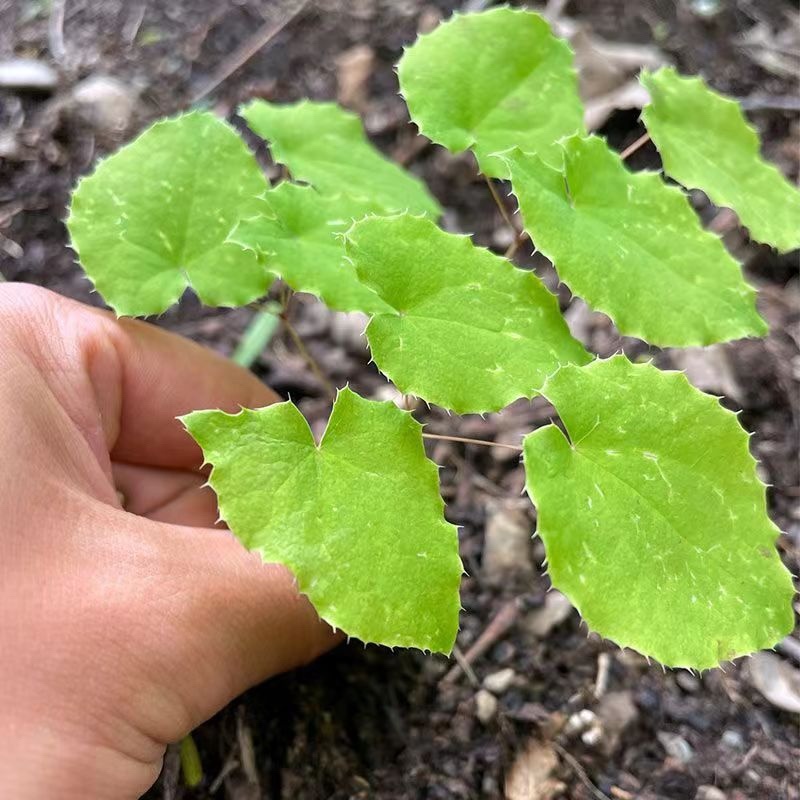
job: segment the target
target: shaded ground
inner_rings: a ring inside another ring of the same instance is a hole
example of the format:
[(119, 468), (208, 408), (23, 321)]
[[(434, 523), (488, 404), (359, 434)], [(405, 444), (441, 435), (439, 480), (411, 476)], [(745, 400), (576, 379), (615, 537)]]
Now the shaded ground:
[[(697, 676), (663, 671), (586, 633), (573, 612), (544, 633), (546, 580), (540, 573), (541, 545), (527, 539), (536, 514), (519, 496), (523, 478), (518, 462), (497, 451), (437, 443), (430, 454), (440, 465), (448, 518), (461, 528), (461, 550), (470, 577), (464, 580), (461, 650), (466, 652), (498, 615), (510, 623), (473, 664), (474, 676), (441, 682), (450, 665), (446, 660), (352, 644), (308, 667), (255, 688), (196, 732), (207, 777), (193, 792), (180, 787), (171, 755), (163, 779), (148, 796), (260, 798), (380, 798), (389, 800), (502, 797), (504, 782), (528, 763), (530, 781), (520, 797), (621, 798), (800, 798), (800, 734), (795, 717), (774, 707), (755, 689), (747, 665)], [(284, 17), (291, 3), (72, 0), (66, 4), (59, 87), (51, 93), (0, 92), (0, 270), (7, 279), (37, 283), (85, 301), (97, 303), (66, 245), (62, 219), (71, 185), (95, 160), (156, 117), (183, 108), (224, 59), (264, 23)], [(454, 158), (438, 148), (415, 149), (391, 66), (419, 28), (429, 27), (460, 3), (413, 0), (326, 0), (309, 9), (205, 100), (226, 115), (244, 98), (335, 98), (340, 87), (336, 59), (356, 44), (370, 47), (372, 58), (362, 111), (375, 143), (424, 177), (446, 208), (445, 227), (475, 234), (478, 242), (503, 250), (509, 234), (468, 158)], [(727, 344), (687, 363), (682, 353), (653, 352), (660, 365), (688, 368), (694, 381), (739, 409), (768, 483), (771, 514), (785, 532), (778, 545), (796, 574), (800, 541), (800, 495), (797, 457), (800, 300), (796, 258), (780, 257), (750, 243), (698, 195), (698, 210), (720, 230), (761, 292), (760, 306), (773, 331), (766, 340)], [(702, 71), (716, 87), (748, 100), (769, 156), (796, 178), (800, 153), (792, 79), (736, 42), (757, 24), (774, 33), (787, 30), (791, 2), (723, 2), (713, 17), (697, 13), (715, 3), (580, 2), (566, 5), (566, 13), (609, 41), (654, 43), (684, 71)], [(348, 380), (366, 396), (386, 395), (387, 383), (367, 362), (358, 319), (335, 317), (314, 303), (296, 303), (296, 325), (336, 384)], [(294, 398), (318, 431), (330, 410), (323, 390), (286, 339), (278, 338), (254, 366), (265, 381)], [(51, 60), (60, 36), (48, 36), (49, 4), (43, 0), (0, 0), (0, 58), (15, 54)], [(204, 309), (190, 297), (159, 322), (228, 354), (253, 312)], [(539, 401), (516, 404), (499, 416), (455, 419), (436, 411), (423, 414), (437, 432), (503, 439), (547, 422), (552, 411)], [(70, 89), (90, 75), (112, 75), (135, 97), (124, 131), (113, 132), (76, 109)], [(562, 290), (562, 301), (575, 330), (602, 356), (624, 346), (631, 357), (649, 352), (641, 342), (621, 341), (604, 317), (587, 313)], [(521, 567), (493, 579), (486, 543), (499, 528)], [(616, 112), (602, 130), (617, 148), (630, 144), (641, 132), (635, 111)], [(486, 693), (480, 695), (485, 723), (476, 718), (478, 683), (491, 674), (498, 707), (488, 715)], [(653, 149), (645, 146), (631, 161), (634, 167), (659, 166)], [(551, 268), (523, 254), (518, 263), (536, 268), (554, 286)]]

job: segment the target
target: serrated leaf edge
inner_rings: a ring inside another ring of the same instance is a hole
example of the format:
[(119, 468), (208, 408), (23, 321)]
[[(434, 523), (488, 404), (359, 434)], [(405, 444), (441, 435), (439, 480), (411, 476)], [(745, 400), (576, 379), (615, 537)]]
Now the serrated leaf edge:
[[(565, 595), (578, 613), (590, 632), (620, 647), (640, 654), (648, 660), (652, 659), (671, 669), (684, 669), (701, 672), (719, 667), (724, 663), (731, 663), (737, 659), (750, 656), (754, 652), (764, 649), (772, 649), (776, 643), (755, 643), (751, 650), (737, 654), (716, 664), (700, 665), (689, 663), (670, 663), (661, 659), (657, 653), (646, 653), (629, 641), (619, 637), (611, 639), (599, 632), (581, 608), (581, 601), (574, 597), (574, 593), (559, 586), (560, 578), (555, 577), (549, 567), (544, 572), (549, 578), (553, 587)], [(683, 370), (659, 370), (651, 361), (641, 364), (631, 364), (634, 369), (652, 371), (682, 383), (694, 390), (699, 398), (707, 398), (708, 404), (735, 418), (744, 435), (743, 441), (745, 457), (752, 468), (754, 480), (762, 489), (763, 512), (775, 534), (776, 541), (781, 532), (779, 528), (767, 514), (766, 485), (759, 477), (756, 468), (759, 462), (753, 457), (749, 447), (750, 434), (738, 423), (738, 414), (724, 407), (720, 402), (720, 398), (697, 389), (689, 380)], [(542, 396), (552, 403), (558, 414), (558, 407), (548, 398), (547, 385), (561, 369), (579, 369), (589, 371), (601, 363), (617, 359), (626, 358), (621, 352), (604, 359), (598, 357), (582, 368), (571, 364), (560, 365), (547, 379), (541, 390)], [(547, 541), (549, 537), (557, 538), (559, 532), (543, 528), (541, 515), (537, 513), (537, 526), (534, 536), (540, 537), (547, 553), (548, 548)], [(557, 425), (550, 423), (527, 434), (524, 439), (548, 427), (555, 427), (571, 446), (576, 447), (569, 435), (565, 435)], [(539, 511), (532, 489), (526, 477), (524, 492)], [(527, 468), (523, 449), (522, 462), (527, 475)], [(782, 565), (787, 576), (791, 580), (791, 573)]]
[[(373, 641), (354, 628), (347, 630), (341, 626), (336, 614), (325, 604), (317, 604), (309, 592), (308, 584), (302, 570), (289, 561), (279, 562), (267, 560), (261, 548), (246, 548), (249, 552), (257, 553), (264, 563), (276, 563), (286, 567), (291, 573), (299, 592), (308, 598), (318, 615), (336, 631), (343, 631), (349, 640), (355, 638), (366, 644), (375, 644), (387, 647), (392, 650), (396, 647), (418, 650), (424, 654), (440, 653), (449, 656), (460, 628), (458, 624), (449, 651), (419, 647), (389, 638), (382, 642)], [(458, 527), (445, 518), (445, 504), (441, 494), (439, 479), (439, 467), (427, 455), (422, 437), (423, 424), (415, 419), (412, 412), (400, 408), (390, 400), (380, 401), (368, 399), (368, 402), (388, 408), (400, 415), (399, 419), (409, 420), (419, 433), (419, 448), (429, 475), (424, 478), (431, 481), (435, 489), (435, 504), (443, 524), (451, 530), (460, 567), (457, 584), (453, 590), (459, 595), (459, 611), (463, 610), (460, 601), (460, 579), (465, 574), (463, 562), (458, 554)], [(229, 524), (227, 510), (214, 481), (215, 466), (210, 462), (204, 460), (203, 466), (211, 466), (206, 485), (213, 489), (217, 498), (219, 513), (218, 522), (224, 522), (235, 533)], [(306, 425), (312, 445), (318, 453), (328, 431), (328, 423), (318, 442), (305, 417), (291, 400), (266, 407), (285, 406), (293, 408)], [(190, 416), (207, 412), (218, 413), (230, 418), (238, 417), (261, 409), (240, 408), (239, 412), (231, 413), (216, 409), (206, 409), (202, 411), (195, 411), (176, 417), (189, 433), (186, 419)], [(367, 400), (356, 393), (347, 384), (337, 389), (334, 405), (342, 394), (351, 393), (361, 400)]]
[[(91, 284), (93, 293), (98, 294), (109, 307), (118, 319), (125, 317), (151, 317), (159, 319), (180, 300), (188, 289), (193, 289), (190, 278), (185, 267), (176, 266), (169, 270), (179, 272), (183, 279), (183, 287), (170, 298), (166, 307), (157, 309), (125, 304), (114, 304), (108, 300), (105, 293), (99, 288), (97, 280), (81, 261), (80, 250), (70, 230), (70, 223), (75, 217), (74, 200), (82, 184), (87, 180), (94, 177), (98, 171), (107, 161), (154, 129), (168, 125), (187, 117), (195, 116), (212, 118), (235, 134), (249, 154), (255, 159), (255, 154), (233, 125), (223, 118), (208, 110), (190, 109), (167, 117), (161, 118), (145, 128), (132, 140), (123, 144), (111, 153), (96, 161), (91, 171), (81, 176), (72, 190), (66, 214), (62, 220), (68, 232), (68, 245), (77, 257), (72, 261), (82, 269), (84, 276)], [(216, 304), (212, 307), (225, 308), (238, 308), (247, 303)], [(222, 243), (228, 243), (227, 237)]]
[[(715, 344), (752, 338), (759, 338), (770, 332), (766, 322), (758, 311), (756, 301), (759, 292), (745, 279), (741, 265), (727, 250), (724, 246), (721, 235), (702, 227), (699, 217), (696, 222), (704, 233), (717, 239), (725, 252), (739, 268), (739, 275), (751, 300), (756, 314), (764, 322), (760, 333), (752, 332), (726, 338), (707, 338), (700, 336), (687, 336), (683, 339), (667, 341), (647, 333), (648, 324), (646, 320), (638, 324), (630, 324), (620, 319), (621, 314), (614, 314), (603, 304), (592, 303), (573, 291), (568, 281), (559, 275), (559, 280), (577, 297), (581, 297), (592, 310), (602, 313), (609, 318), (623, 335), (641, 340), (652, 345), (662, 348), (669, 347), (683, 348), (692, 347), (706, 347)], [(518, 208), (514, 213), (519, 215), (525, 229), (535, 246), (537, 251), (550, 261), (558, 274), (559, 270), (557, 262), (548, 251), (538, 245), (526, 226), (519, 196), (514, 188), (514, 182), (512, 176), (509, 197), (513, 196)], [(543, 160), (535, 153), (530, 153), (516, 147), (503, 152), (518, 152), (526, 158), (535, 158), (546, 167), (561, 174), (566, 179), (563, 171), (556, 169)], [(688, 197), (681, 188), (661, 182), (666, 191), (680, 195), (693, 213)], [(660, 176), (660, 172), (646, 169), (632, 173), (623, 163), (623, 167), (634, 180), (641, 176)], [(567, 157), (566, 144), (573, 138), (585, 139), (595, 135), (585, 136), (573, 134), (557, 141)]]
[[(517, 399), (531, 399), (542, 393), (539, 387), (532, 387), (527, 393), (505, 392), (501, 393), (497, 402), (487, 407), (473, 407), (456, 403), (446, 403), (436, 399), (413, 382), (400, 384), (371, 357), (370, 361), (382, 375), (402, 393), (416, 396), (447, 411), (452, 411), (458, 415), (495, 413), (501, 411)], [(469, 251), (477, 250), (486, 252), (494, 258), (504, 262), (514, 270), (524, 275), (528, 275), (540, 282), (550, 298), (556, 312), (561, 316), (557, 298), (536, 275), (519, 269), (508, 259), (493, 252), (487, 247), (476, 245), (469, 234), (442, 232), (464, 243)], [(372, 214), (368, 214), (354, 223), (347, 231), (339, 235), (345, 237), (346, 247), (358, 244), (353, 237), (353, 231), (362, 222), (368, 219), (393, 219), (403, 217), (431, 220), (423, 214), (419, 215), (406, 212), (387, 216)], [(369, 312), (370, 319), (364, 331), (372, 357), (372, 346), (369, 336), (369, 328), (378, 313)], [(376, 291), (366, 280), (362, 282), (370, 288), (390, 306), (395, 308)], [(348, 253), (347, 258), (352, 262)]]
[[(450, 24), (460, 17), (473, 17), (482, 14), (504, 11), (520, 15), (537, 17), (545, 22), (553, 38), (563, 45), (572, 57), (569, 72), (578, 95), (579, 76), (575, 63), (575, 50), (567, 39), (557, 34), (553, 29), (551, 21), (543, 14), (527, 8), (516, 7), (506, 3), (493, 6), (489, 11), (475, 11), (465, 12), (455, 8), (451, 16), (437, 24), (435, 28), (425, 33), (418, 33), (415, 39), (411, 44), (402, 46), (402, 55), (394, 67), (400, 86), (398, 94), (406, 105), (412, 123), (417, 127), (418, 133), (428, 139), (434, 144), (456, 155), (467, 152), (472, 153), (482, 173), (489, 177), (496, 177), (486, 173), (477, 156), (474, 149), (478, 142), (473, 132), (469, 131), (470, 144), (466, 147), (459, 150), (453, 150), (426, 131), (424, 125), (414, 114), (403, 89), (402, 66), (406, 52), (410, 50), (421, 41), (431, 37), (442, 27)], [(507, 149), (486, 154), (486, 158), (501, 158), (503, 154), (516, 148), (511, 147)]]
[[(683, 75), (673, 67), (662, 67), (659, 71), (643, 70), (639, 76), (639, 82), (650, 93), (647, 81), (663, 70), (674, 72), (680, 79), (701, 86), (725, 104), (736, 107), (740, 114), (744, 126), (750, 134), (755, 145), (755, 158), (766, 170), (775, 174), (783, 181), (792, 185), (776, 165), (765, 159), (761, 153), (761, 140), (757, 129), (747, 118), (737, 101), (715, 90), (699, 75)], [(738, 215), (738, 211), (725, 195), (725, 192), (712, 192), (701, 186), (688, 185), (676, 177), (673, 172), (674, 161), (671, 154), (667, 155), (662, 152), (655, 139), (651, 136), (653, 143), (660, 155), (665, 173), (687, 188), (703, 191), (716, 206), (728, 208)], [(762, 243), (772, 246), (780, 253), (788, 253), (800, 247), (800, 234), (796, 233), (794, 237), (779, 241), (763, 241)], [(654, 102), (650, 100), (642, 109), (641, 118), (649, 133), (650, 129), (647, 120), (648, 113)], [(762, 240), (752, 237), (755, 242)], [(742, 223), (743, 227), (748, 227)]]

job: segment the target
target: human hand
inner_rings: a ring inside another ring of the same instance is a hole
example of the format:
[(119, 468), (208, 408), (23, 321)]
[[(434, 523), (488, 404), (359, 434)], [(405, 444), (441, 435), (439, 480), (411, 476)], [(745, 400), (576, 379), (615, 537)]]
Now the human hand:
[(34, 286), (0, 284), (0, 643), (0, 785), (8, 798), (137, 799), (157, 778), (166, 744), (177, 740), (250, 685), (312, 659), (337, 641), (281, 566), (263, 564), (224, 530), (215, 528), (216, 500), (199, 469), (202, 453), (174, 417), (195, 409), (265, 406), (279, 399), (251, 374), (195, 344), (141, 322), (114, 318)]

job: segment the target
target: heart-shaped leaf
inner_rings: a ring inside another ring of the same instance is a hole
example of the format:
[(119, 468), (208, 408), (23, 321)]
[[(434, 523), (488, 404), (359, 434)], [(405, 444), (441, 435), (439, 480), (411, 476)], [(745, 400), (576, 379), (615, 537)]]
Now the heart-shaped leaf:
[(703, 230), (684, 193), (676, 187), (666, 185), (655, 172), (629, 172), (620, 159), (598, 136), (566, 139), (564, 172), (555, 170), (536, 156), (516, 151), (508, 154), (513, 189), (519, 201), (525, 229), (539, 250), (552, 260), (562, 280), (594, 309), (608, 314), (622, 333), (661, 346), (692, 346), (766, 334), (768, 328), (755, 308), (755, 290), (744, 281), (739, 266), (716, 235)]
[(359, 280), (375, 291), (391, 310), (374, 314), (365, 332), (377, 367), (402, 391), (460, 413), (498, 411), (517, 398), (534, 396), (546, 377), (562, 363), (586, 363), (590, 358), (581, 345), (571, 336), (554, 297), (534, 274), (519, 270), (507, 260), (473, 245), (469, 237), (445, 233), (428, 219), (406, 215), (385, 218), (369, 217), (357, 223), (347, 234), (347, 252), (354, 264)]
[(778, 531), (767, 515), (764, 487), (757, 476), (747, 437), (733, 414), (689, 384), (684, 374), (663, 372), (650, 365), (635, 366), (621, 355), (580, 368), (567, 366), (555, 373), (541, 389), (562, 418), (568, 436), (552, 424), (532, 432), (523, 443), (528, 492), (538, 509), (537, 530), (545, 545), (552, 584), (569, 597), (592, 630), (671, 666), (703, 669), (774, 644), (793, 629), (792, 581), (774, 546)]
[(194, 112), (156, 123), (131, 143), (98, 165), (94, 173), (81, 180), (73, 195), (67, 224), (82, 266), (103, 297), (120, 315), (160, 314), (177, 301), (189, 285), (207, 305), (241, 306), (265, 294), (272, 279), (253, 254), (226, 240), (238, 220), (257, 213), (257, 198), (268, 186), (255, 158), (232, 127), (209, 112)]
[(560, 138), (583, 130), (583, 109), (579, 96), (572, 51), (567, 43), (553, 35), (547, 22), (535, 13), (507, 7), (500, 7), (480, 13), (455, 15), (428, 34), (421, 36), (405, 53), (398, 65), (400, 84), (412, 118), (424, 135), (455, 153), (472, 149), (484, 174), (496, 177), (508, 177), (507, 163), (492, 155), (518, 146), (528, 152), (537, 152), (543, 160), (556, 166), (561, 164), (563, 154), (557, 143)]
[(460, 577), (462, 573), (455, 528), (444, 520), (436, 466), (425, 457), (420, 424), (392, 403), (367, 401), (346, 388), (339, 392), (323, 440), (317, 445), (305, 420), (294, 405), (286, 403), (231, 415), (218, 411), (195, 411), (182, 419), (213, 467), (209, 482), (218, 495), (221, 516), (246, 548), (260, 552), (264, 561), (285, 564), (295, 575), (301, 592), (307, 595), (325, 621), (362, 641), (450, 653), (458, 627)]

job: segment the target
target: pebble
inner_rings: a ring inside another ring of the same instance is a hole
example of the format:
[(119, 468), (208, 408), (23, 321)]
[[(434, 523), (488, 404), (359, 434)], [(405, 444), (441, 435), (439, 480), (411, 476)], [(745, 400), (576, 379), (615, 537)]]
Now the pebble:
[(618, 748), (623, 734), (639, 717), (638, 709), (630, 691), (614, 691), (604, 695), (597, 706), (596, 713), (602, 727), (602, 748), (610, 757)]
[(751, 682), (755, 687), (772, 705), (792, 713), (800, 713), (800, 670), (793, 667), (774, 653), (764, 651), (755, 654), (749, 662), (749, 673)]
[(526, 514), (520, 509), (505, 503), (496, 503), (488, 508), (483, 550), (482, 571), (488, 583), (504, 586), (512, 575), (527, 579), (533, 576), (534, 572), (531, 554), (532, 527)]
[(686, 671), (679, 671), (675, 678), (676, 682), (681, 689), (688, 693), (697, 693), (701, 687), (701, 682), (696, 676)]
[(135, 109), (137, 92), (120, 81), (108, 76), (96, 75), (88, 78), (76, 85), (71, 94), (72, 106), (75, 114), (102, 135), (116, 136), (124, 132), (128, 127)]
[(726, 794), (716, 787), (711, 785), (702, 785), (698, 787), (698, 789), (694, 800), (726, 800)]
[(515, 671), (511, 668), (506, 668), (492, 673), (486, 676), (483, 681), (483, 687), (490, 692), (496, 695), (502, 695), (511, 687), (516, 677)]
[(694, 752), (692, 747), (684, 738), (677, 734), (660, 730), (657, 734), (658, 740), (668, 755), (684, 764), (690, 763), (694, 756)]
[(728, 729), (723, 732), (721, 739), (722, 745), (730, 749), (739, 750), (744, 749), (745, 745), (744, 739), (742, 735), (739, 731), (732, 729)]
[(523, 624), (527, 631), (540, 639), (546, 638), (552, 630), (567, 619), (572, 614), (572, 606), (567, 598), (560, 592), (554, 590), (547, 593), (543, 606), (530, 612), (524, 619)]
[(601, 726), (597, 725), (589, 728), (581, 736), (582, 742), (588, 746), (593, 747), (597, 746), (603, 740), (603, 730)]
[(475, 710), (476, 716), (481, 723), (486, 725), (493, 720), (497, 712), (498, 702), (496, 698), (491, 692), (481, 688), (475, 695)]
[(9, 89), (45, 91), (51, 91), (56, 87), (58, 80), (57, 73), (46, 63), (33, 59), (17, 58), (0, 61), (0, 88)]
[(588, 709), (583, 709), (569, 716), (564, 728), (564, 732), (568, 737), (582, 732), (592, 727), (596, 727), (599, 725), (596, 714), (592, 711)]

